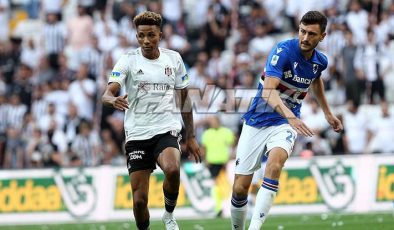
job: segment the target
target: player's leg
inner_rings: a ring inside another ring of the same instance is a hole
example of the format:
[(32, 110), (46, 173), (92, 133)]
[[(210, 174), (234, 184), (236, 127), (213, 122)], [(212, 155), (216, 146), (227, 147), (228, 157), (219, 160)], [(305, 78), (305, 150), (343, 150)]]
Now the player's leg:
[(162, 219), (166, 226), (166, 229), (178, 229), (176, 221), (173, 215), (174, 210), (176, 205), (179, 191), (180, 179), (180, 153), (178, 149), (172, 147), (168, 147), (162, 151), (158, 158), (158, 162), (163, 171), (165, 175), (163, 185), (163, 189), (165, 204), (165, 212)]
[(150, 175), (152, 170), (150, 169), (143, 170), (137, 171), (130, 173), (130, 180), (133, 198), (133, 211), (137, 227), (140, 230), (145, 230), (149, 229), (150, 221), (149, 222), (150, 217), (148, 207), (147, 208), (148, 203), (149, 181)]
[(127, 157), (127, 165), (129, 173), (132, 192), (133, 198), (133, 210), (136, 223), (138, 229), (149, 229), (149, 217), (148, 202), (149, 184), (149, 180), (151, 173), (156, 167), (156, 162), (152, 151), (151, 150), (150, 146), (152, 142), (152, 138), (148, 140), (134, 141), (128, 141), (125, 146)]
[(237, 154), (235, 164), (235, 174), (231, 204), (231, 212), (232, 230), (244, 230), (247, 208), (248, 192), (254, 172), (260, 168), (260, 164), (263, 151), (264, 153), (265, 139), (264, 128), (255, 128), (244, 124), (242, 130), (237, 149)]
[(253, 213), (254, 208), (256, 201), (256, 197), (262, 182), (264, 175), (265, 168), (268, 157), (265, 155), (263, 155), (261, 164), (261, 168), (256, 171), (253, 176), (251, 184), (249, 191), (248, 200), (248, 209), (247, 218), (251, 218)]
[(232, 190), (233, 190), (232, 194), (231, 203), (231, 214), (232, 230), (241, 230), (245, 229), (245, 222), (247, 210), (248, 194), (249, 188), (252, 180), (253, 174), (245, 175), (235, 174), (234, 182)]
[(263, 182), (257, 194), (256, 199), (256, 203), (251, 222), (249, 229), (250, 230), (260, 229), (261, 225), (263, 224), (275, 198), (279, 185), (278, 181), (283, 167), (291, 152), (293, 148), (296, 136), (296, 132), (287, 124), (276, 127), (271, 127), (270, 133), (267, 142), (267, 150), (269, 151), (268, 158), (264, 174)]
[(277, 192), (279, 183), (278, 182), (280, 175), (281, 171), (288, 156), (286, 151), (281, 148), (275, 148), (270, 151), (264, 175), (263, 182), (257, 194), (256, 199), (255, 205), (249, 230), (255, 230), (259, 229), (264, 221), (271, 207)]
[(165, 176), (163, 184), (163, 189), (165, 204), (165, 212), (162, 219), (166, 226), (166, 229), (179, 229), (173, 214), (177, 201), (179, 192), (180, 178), (180, 159), (179, 140), (178, 136), (174, 136), (168, 133), (162, 136), (158, 141), (155, 151), (155, 153), (158, 153), (157, 162), (163, 171)]

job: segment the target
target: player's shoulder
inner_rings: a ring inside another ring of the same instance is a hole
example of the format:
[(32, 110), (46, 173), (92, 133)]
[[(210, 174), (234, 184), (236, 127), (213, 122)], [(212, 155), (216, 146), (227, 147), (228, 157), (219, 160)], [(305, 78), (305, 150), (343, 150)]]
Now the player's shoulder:
[(296, 40), (297, 39), (286, 39), (288, 40), (283, 40), (279, 42), (278, 43), (276, 47), (277, 51), (281, 52), (283, 51), (287, 52), (293, 50), (294, 50), (295, 46), (298, 44)]
[(328, 63), (328, 59), (326, 55), (320, 51), (316, 49), (315, 48), (314, 62), (318, 62), (316, 63), (319, 64), (325, 67), (327, 67)]
[(138, 49), (131, 50), (127, 52), (122, 56), (125, 56), (131, 58), (137, 56), (142, 55), (141, 50), (140, 48), (136, 48)]
[(177, 51), (165, 48), (163, 48), (159, 47), (160, 52), (163, 54), (175, 57), (181, 56), (180, 55)]

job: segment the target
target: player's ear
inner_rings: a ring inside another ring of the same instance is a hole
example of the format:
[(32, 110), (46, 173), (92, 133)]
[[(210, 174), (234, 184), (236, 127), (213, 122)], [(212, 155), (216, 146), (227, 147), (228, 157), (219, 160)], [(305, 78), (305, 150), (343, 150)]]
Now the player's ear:
[(321, 37), (320, 41), (321, 43), (324, 39), (326, 35), (326, 32), (323, 32)]
[(163, 36), (163, 32), (160, 32), (159, 35), (160, 39), (159, 37), (159, 40), (162, 40)]

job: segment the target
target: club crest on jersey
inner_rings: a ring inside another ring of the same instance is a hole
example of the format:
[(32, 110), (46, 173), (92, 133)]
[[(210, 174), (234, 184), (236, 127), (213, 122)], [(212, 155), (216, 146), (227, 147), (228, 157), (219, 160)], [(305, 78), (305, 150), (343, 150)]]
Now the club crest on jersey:
[(169, 76), (168, 77), (172, 75), (172, 68), (168, 66), (166, 66), (165, 69), (165, 75)]
[(318, 64), (313, 64), (313, 73), (316, 74), (318, 70)]

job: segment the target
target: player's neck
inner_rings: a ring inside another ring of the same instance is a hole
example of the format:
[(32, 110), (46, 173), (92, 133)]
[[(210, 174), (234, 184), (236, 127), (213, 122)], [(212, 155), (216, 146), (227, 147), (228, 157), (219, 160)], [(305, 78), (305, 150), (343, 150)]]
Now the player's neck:
[(142, 55), (146, 58), (151, 60), (155, 60), (155, 59), (159, 58), (160, 54), (160, 53), (159, 49), (157, 49), (149, 53), (145, 53), (142, 49)]
[(301, 51), (302, 56), (307, 60), (311, 59), (313, 55), (314, 51), (315, 50), (310, 50), (312, 51)]

